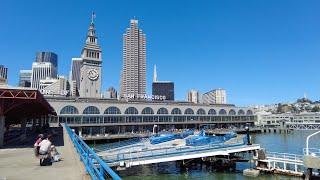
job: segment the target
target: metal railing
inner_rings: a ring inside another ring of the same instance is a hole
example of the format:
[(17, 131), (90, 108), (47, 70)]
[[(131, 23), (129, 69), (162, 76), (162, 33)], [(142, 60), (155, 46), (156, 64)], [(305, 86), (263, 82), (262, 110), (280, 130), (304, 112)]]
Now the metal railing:
[(267, 152), (266, 154), (268, 159), (272, 158), (273, 159), (284, 160), (296, 162), (302, 162), (303, 160), (303, 155), (299, 155), (295, 154), (285, 153), (271, 152)]
[(113, 179), (116, 180), (121, 180), (121, 178), (93, 151), (76, 133), (66, 124), (64, 126), (72, 141), (77, 151), (80, 156), (81, 161), (84, 163), (86, 170), (90, 175), (93, 180), (104, 180), (108, 178), (108, 177)]
[(184, 156), (193, 154), (211, 152), (215, 150), (219, 150), (221, 151), (226, 150), (229, 148), (246, 147), (246, 145), (242, 142), (238, 142), (234, 144), (222, 144), (224, 143), (206, 145), (204, 146), (186, 147), (180, 148), (182, 147), (165, 148), (155, 149), (137, 150), (133, 149), (131, 150), (129, 146), (129, 151), (125, 152), (121, 152), (113, 154), (114, 153), (108, 153), (105, 155), (100, 154), (105, 160), (108, 163), (118, 162), (127, 160), (131, 161), (140, 159), (139, 160), (143, 159), (143, 160), (159, 158), (168, 157), (173, 157), (177, 156), (182, 155)]
[(318, 156), (320, 157), (320, 149), (318, 148), (307, 148), (309, 149), (304, 148), (303, 150), (303, 154), (305, 155)]

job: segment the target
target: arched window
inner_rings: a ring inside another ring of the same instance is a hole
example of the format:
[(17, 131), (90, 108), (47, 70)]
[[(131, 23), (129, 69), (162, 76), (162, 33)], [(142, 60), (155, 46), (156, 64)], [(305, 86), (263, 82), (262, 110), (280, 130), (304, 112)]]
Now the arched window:
[(171, 112), (171, 114), (182, 114), (181, 110), (178, 108), (174, 108)]
[(210, 109), (208, 112), (209, 115), (216, 115), (216, 111), (214, 109)]
[(253, 114), (252, 110), (247, 110), (247, 115), (253, 115)]
[(194, 114), (194, 112), (191, 108), (187, 108), (184, 113), (185, 114)]
[(138, 114), (138, 110), (137, 109), (133, 107), (130, 107), (125, 110), (125, 114)]
[(206, 113), (204, 109), (201, 108), (197, 110), (197, 114), (201, 115), (205, 115)]
[(112, 107), (108, 107), (104, 112), (104, 114), (121, 114), (121, 112), (119, 108), (118, 107), (110, 106)]
[(244, 110), (240, 109), (238, 112), (238, 115), (245, 115), (245, 114)]
[(60, 114), (79, 114), (78, 109), (76, 107), (72, 106), (66, 106), (61, 109)]
[(84, 109), (83, 114), (100, 114), (99, 109), (97, 107), (93, 106), (89, 106)]
[(236, 115), (236, 111), (232, 109), (229, 111), (229, 115)]
[(154, 114), (154, 112), (152, 108), (148, 107), (147, 107), (143, 109), (141, 114)]
[(222, 109), (219, 111), (219, 115), (226, 115), (227, 114), (226, 110)]
[(165, 108), (160, 108), (159, 110), (158, 108), (157, 114), (168, 114), (168, 110)]

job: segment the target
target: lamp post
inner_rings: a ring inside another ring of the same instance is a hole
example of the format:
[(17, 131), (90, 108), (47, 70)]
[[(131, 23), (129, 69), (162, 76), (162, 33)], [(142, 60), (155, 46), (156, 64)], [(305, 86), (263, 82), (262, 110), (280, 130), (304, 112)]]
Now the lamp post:
[(247, 126), (246, 125), (245, 129), (247, 136), (247, 145), (252, 145), (251, 141), (250, 140), (249, 127)]

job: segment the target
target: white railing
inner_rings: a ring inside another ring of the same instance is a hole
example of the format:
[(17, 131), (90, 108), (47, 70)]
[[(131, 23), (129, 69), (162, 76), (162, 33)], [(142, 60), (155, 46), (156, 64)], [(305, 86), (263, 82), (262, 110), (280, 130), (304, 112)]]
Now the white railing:
[(303, 149), (303, 153), (304, 155), (319, 156), (320, 158), (320, 149), (316, 148), (308, 148), (308, 155), (307, 152), (307, 148), (305, 148)]
[(268, 159), (277, 159), (281, 160), (279, 159), (286, 161), (291, 161), (302, 162), (303, 160), (303, 155), (299, 155), (295, 154), (285, 153), (271, 152), (267, 152), (266, 155)]
[(305, 155), (309, 155), (309, 139), (313, 136), (320, 133), (320, 131), (318, 131), (308, 136), (306, 140), (306, 151)]

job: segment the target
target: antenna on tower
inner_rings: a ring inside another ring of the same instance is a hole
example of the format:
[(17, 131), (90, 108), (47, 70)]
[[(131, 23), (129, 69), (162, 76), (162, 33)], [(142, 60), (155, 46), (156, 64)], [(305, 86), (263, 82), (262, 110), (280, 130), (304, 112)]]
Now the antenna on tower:
[(157, 74), (156, 65), (154, 65), (154, 71), (153, 78), (153, 82), (157, 82)]
[(96, 17), (96, 15), (94, 11), (93, 10), (91, 17), (91, 24), (94, 24), (94, 20)]

